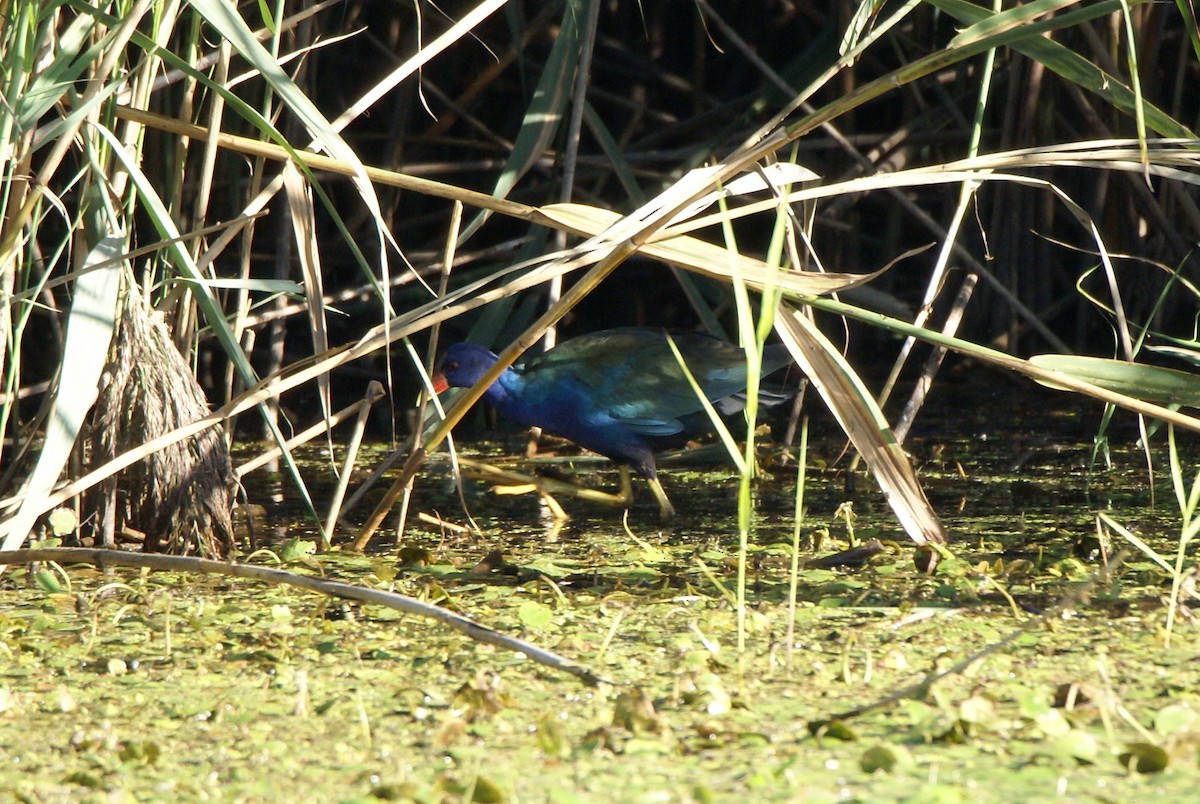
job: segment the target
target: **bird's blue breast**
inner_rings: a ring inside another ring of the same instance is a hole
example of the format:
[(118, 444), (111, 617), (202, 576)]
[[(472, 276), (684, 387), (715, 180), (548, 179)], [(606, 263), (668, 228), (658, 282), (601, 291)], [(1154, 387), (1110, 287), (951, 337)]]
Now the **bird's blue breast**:
[[(502, 414), (523, 424), (540, 427), (547, 432), (570, 440), (587, 449), (617, 460), (638, 464), (651, 452), (649, 445), (633, 427), (619, 419), (592, 399), (588, 388), (569, 378), (559, 377), (551, 381), (541, 381), (515, 373), (501, 378), (502, 392), (490, 400)], [(674, 432), (680, 428), (662, 422), (653, 422), (652, 426)]]

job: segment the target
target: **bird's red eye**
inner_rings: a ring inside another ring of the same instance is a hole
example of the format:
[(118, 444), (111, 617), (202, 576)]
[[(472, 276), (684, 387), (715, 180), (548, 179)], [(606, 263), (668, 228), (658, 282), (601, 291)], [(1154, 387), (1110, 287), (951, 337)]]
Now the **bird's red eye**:
[(444, 371), (449, 372), (453, 372), (458, 370), (459, 366), (457, 361), (451, 361), (446, 363), (444, 367)]

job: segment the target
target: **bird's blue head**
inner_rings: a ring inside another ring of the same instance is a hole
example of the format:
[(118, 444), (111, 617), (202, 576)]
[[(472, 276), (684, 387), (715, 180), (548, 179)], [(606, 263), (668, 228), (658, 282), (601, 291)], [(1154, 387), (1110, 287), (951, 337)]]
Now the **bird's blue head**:
[(498, 360), (497, 355), (478, 345), (464, 342), (453, 345), (447, 350), (433, 378), (434, 391), (440, 392), (449, 387), (471, 387)]

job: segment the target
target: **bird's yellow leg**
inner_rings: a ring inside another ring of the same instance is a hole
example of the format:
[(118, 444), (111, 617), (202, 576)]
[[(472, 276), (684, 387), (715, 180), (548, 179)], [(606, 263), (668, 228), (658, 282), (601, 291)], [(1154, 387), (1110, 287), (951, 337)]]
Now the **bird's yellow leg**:
[(585, 488), (559, 480), (530, 475), (499, 468), (483, 462), (460, 457), (459, 462), (465, 475), (493, 484), (493, 491), (498, 494), (514, 494), (537, 493), (547, 500), (556, 517), (567, 518), (565, 511), (551, 498), (551, 494), (573, 497), (603, 504), (628, 508), (633, 498), (629, 467), (620, 466), (621, 488), (620, 495)]
[(660, 482), (657, 477), (647, 478), (647, 483), (654, 494), (660, 506), (660, 516), (664, 520), (674, 517), (675, 513), (673, 506), (665, 493)]
[(570, 517), (550, 493), (572, 489), (569, 485), (533, 476), (505, 470), (480, 461), (460, 457), (459, 462), (464, 474), (493, 484), (492, 491), (499, 495), (517, 495), (531, 493), (537, 493), (547, 505), (555, 519), (561, 521)]
[(626, 465), (620, 465), (618, 468), (619, 472), (620, 486), (620, 493), (618, 498), (623, 506), (627, 508), (632, 504), (633, 498), (633, 493), (631, 480), (630, 467)]
[(508, 484), (508, 483), (493, 485), (492, 492), (498, 495), (518, 495), (532, 493), (537, 493), (547, 506), (556, 521), (563, 521), (570, 518), (568, 514), (547, 490), (543, 486), (540, 478), (533, 478), (533, 482), (516, 484)]

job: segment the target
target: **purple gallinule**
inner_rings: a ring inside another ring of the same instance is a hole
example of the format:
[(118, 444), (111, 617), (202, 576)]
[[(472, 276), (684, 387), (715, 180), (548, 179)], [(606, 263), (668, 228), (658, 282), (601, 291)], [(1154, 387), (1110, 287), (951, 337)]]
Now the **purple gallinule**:
[[(698, 398), (680, 368), (662, 329), (620, 328), (573, 338), (522, 365), (506, 369), (484, 394), (489, 403), (507, 417), (564, 438), (633, 469), (646, 480), (657, 499), (664, 519), (675, 512), (656, 475), (654, 449), (680, 442), (711, 425)], [(682, 332), (670, 335), (692, 374), (708, 400), (725, 416), (744, 408), (747, 370), (745, 353), (740, 347), (700, 333)], [(498, 358), (482, 346), (463, 342), (449, 347), (434, 376), (434, 390), (472, 386)], [(764, 376), (790, 362), (785, 346), (773, 345), (765, 348), (762, 366)], [(759, 404), (774, 404), (788, 397), (780, 393), (762, 392)]]

